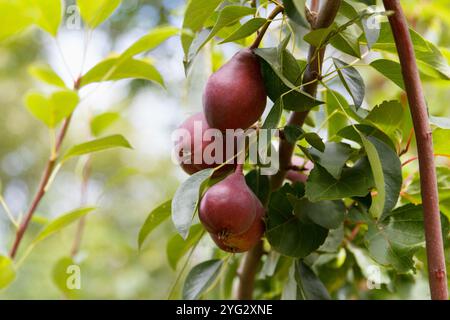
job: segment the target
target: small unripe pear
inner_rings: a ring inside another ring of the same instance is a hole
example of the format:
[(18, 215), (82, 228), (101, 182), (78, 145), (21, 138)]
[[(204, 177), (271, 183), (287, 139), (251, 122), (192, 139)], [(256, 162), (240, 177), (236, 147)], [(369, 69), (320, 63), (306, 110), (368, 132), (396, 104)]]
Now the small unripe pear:
[(199, 212), (199, 218), (208, 232), (224, 237), (230, 234), (241, 234), (247, 231), (252, 225), (255, 219), (257, 212), (257, 205), (255, 201), (255, 196), (251, 190), (247, 185), (240, 166), (239, 165), (235, 172), (231, 174), (223, 180), (207, 190), (200, 203)]
[(211, 127), (224, 131), (227, 129), (247, 129), (257, 121), (263, 113), (266, 105), (266, 92), (260, 68), (260, 64), (257, 56), (249, 49), (242, 49), (208, 79), (203, 97), (203, 105), (206, 118)]
[[(208, 124), (202, 111), (191, 116), (187, 119), (179, 126), (178, 130), (186, 130), (189, 136), (181, 138), (175, 142), (175, 147), (177, 151), (178, 160), (182, 169), (190, 175), (202, 170), (210, 168), (214, 168), (226, 162), (226, 138), (223, 139), (224, 143), (223, 144), (222, 155), (219, 159), (218, 163), (207, 163), (204, 154), (205, 149), (213, 143), (214, 138), (208, 141), (203, 138), (206, 131), (211, 128)], [(218, 173), (230, 172), (235, 166), (230, 156), (230, 162), (223, 166)], [(195, 126), (201, 128), (199, 140), (195, 142)], [(215, 156), (215, 152), (213, 152), (213, 156)]]

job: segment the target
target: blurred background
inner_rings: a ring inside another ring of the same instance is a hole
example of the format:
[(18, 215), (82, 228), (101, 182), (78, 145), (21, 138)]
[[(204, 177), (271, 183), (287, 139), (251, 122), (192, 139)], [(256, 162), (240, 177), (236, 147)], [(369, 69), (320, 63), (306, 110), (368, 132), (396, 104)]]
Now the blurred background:
[[(149, 55), (164, 78), (168, 88), (164, 89), (156, 84), (140, 80), (111, 82), (89, 85), (81, 91), (82, 103), (77, 109), (65, 143), (66, 147), (90, 139), (89, 121), (94, 115), (107, 111), (120, 113), (120, 117), (106, 132), (123, 134), (133, 146), (132, 150), (120, 149), (97, 154), (92, 157), (92, 172), (88, 181), (85, 203), (99, 208), (88, 216), (81, 248), (76, 260), (80, 264), (82, 273), (81, 288), (76, 298), (93, 299), (166, 299), (177, 274), (168, 264), (165, 247), (174, 230), (170, 222), (166, 222), (151, 235), (140, 253), (137, 249), (137, 235), (149, 212), (159, 204), (171, 198), (180, 182), (188, 177), (171, 160), (171, 133), (188, 115), (201, 110), (201, 93), (208, 75), (230, 57), (239, 47), (237, 43), (205, 48), (196, 61), (188, 78), (184, 74), (182, 50), (179, 37), (172, 37)], [(57, 42), (40, 30), (32, 29), (0, 44), (0, 188), (6, 202), (16, 216), (25, 212), (35, 191), (49, 153), (50, 138), (47, 129), (24, 108), (23, 96), (32, 88), (45, 92), (49, 89), (33, 79), (28, 72), (29, 65), (39, 62), (49, 63), (68, 84), (80, 71), (84, 72), (113, 52), (120, 52), (154, 27), (167, 24), (181, 27), (185, 4), (184, 0), (125, 0), (110, 19), (89, 35), (81, 28), (74, 28), (66, 23), (61, 28)], [(0, 291), (0, 299), (63, 299), (67, 297), (56, 287), (53, 277), (54, 264), (61, 258), (70, 255), (76, 231), (75, 225), (37, 245), (20, 270), (16, 280), (6, 291)], [(40, 229), (42, 222), (82, 205), (82, 169), (88, 158), (83, 157), (64, 165), (40, 206), (26, 238), (25, 243)], [(441, 47), (444, 54), (450, 60), (450, 1), (409, 1), (403, 1), (412, 26), (429, 40)], [(370, 106), (399, 96), (399, 89), (375, 72), (361, 68), (368, 89), (367, 102)], [(384, 289), (358, 296), (344, 290), (333, 295), (338, 298), (422, 298), (428, 284), (418, 275), (416, 283), (406, 283), (395, 295)], [(447, 82), (436, 81), (424, 84), (430, 112), (436, 116), (449, 116), (450, 86)], [(0, 254), (7, 254), (14, 232), (7, 219), (4, 211), (0, 208)], [(210, 240), (204, 237), (192, 261), (198, 261), (211, 253)], [(274, 23), (264, 45), (278, 42), (280, 35), (279, 24)], [(299, 57), (306, 53), (301, 44), (296, 53)], [(67, 0), (67, 8), (75, 2)], [(316, 116), (322, 117), (320, 109)]]

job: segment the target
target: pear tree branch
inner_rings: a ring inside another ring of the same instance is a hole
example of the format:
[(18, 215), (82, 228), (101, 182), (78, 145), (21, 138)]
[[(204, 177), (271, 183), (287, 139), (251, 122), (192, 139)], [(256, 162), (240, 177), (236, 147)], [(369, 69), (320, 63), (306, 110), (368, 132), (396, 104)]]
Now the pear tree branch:
[(426, 103), (415, 57), (414, 49), (406, 19), (399, 0), (383, 0), (385, 9), (394, 12), (389, 17), (389, 21), (394, 37), (398, 53), (413, 123), (417, 146), (422, 200), (424, 217), (424, 221), (430, 290), (432, 299), (441, 300), (448, 300), (446, 269), (441, 227), (438, 192), (433, 150), (433, 144)]

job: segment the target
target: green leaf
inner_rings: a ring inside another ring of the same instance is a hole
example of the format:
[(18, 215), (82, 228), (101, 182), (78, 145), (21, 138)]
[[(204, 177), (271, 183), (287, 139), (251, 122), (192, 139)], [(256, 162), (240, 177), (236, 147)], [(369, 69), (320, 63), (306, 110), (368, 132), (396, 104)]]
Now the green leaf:
[(92, 134), (97, 137), (100, 135), (108, 128), (120, 118), (120, 114), (115, 112), (106, 112), (95, 116), (91, 121), (90, 125)]
[(247, 186), (249, 187), (262, 203), (266, 203), (271, 191), (270, 180), (267, 175), (261, 175), (258, 170), (253, 170), (246, 174), (245, 178)]
[(168, 200), (160, 205), (156, 208), (151, 211), (141, 228), (139, 233), (138, 240), (138, 246), (140, 250), (144, 242), (153, 230), (157, 227), (169, 217), (171, 212), (171, 204), (172, 200)]
[(381, 217), (381, 219), (394, 208), (398, 200), (402, 183), (402, 175), (400, 159), (394, 151), (381, 141), (373, 137), (366, 137), (362, 134), (360, 134), (366, 152), (369, 159), (377, 191), (377, 196), (372, 200), (372, 204), (370, 208), (370, 212), (372, 216), (377, 218)]
[(126, 50), (121, 54), (121, 59), (126, 59), (134, 56), (138, 54), (152, 50), (158, 46), (163, 42), (169, 38), (179, 33), (179, 29), (175, 27), (171, 26), (161, 26), (153, 29), (134, 43)]
[(0, 40), (3, 40), (15, 35), (22, 31), (28, 27), (33, 23), (32, 17), (28, 16), (24, 3), (17, 1), (0, 1), (0, 21), (2, 21), (2, 26), (0, 29)]
[(331, 174), (335, 179), (339, 179), (341, 175), (342, 170), (352, 154), (353, 150), (348, 144), (343, 143), (327, 142), (324, 147), (324, 152), (312, 149), (308, 150), (311, 157), (314, 162), (319, 164)]
[(187, 238), (191, 224), (198, 206), (201, 188), (209, 179), (214, 171), (214, 169), (206, 169), (192, 175), (180, 185), (175, 194), (172, 201), (172, 220), (179, 234), (185, 239)]
[(193, 33), (194, 33), (200, 30), (205, 22), (219, 5), (224, 0), (189, 0), (184, 16), (182, 28), (187, 30), (185, 31), (191, 31), (191, 35), (187, 32), (183, 32), (181, 36), (181, 40), (183, 48), (185, 55), (185, 60), (187, 60), (187, 56), (192, 42), (194, 38)]
[(335, 91), (332, 93), (328, 89), (325, 94), (326, 108), (326, 115), (328, 119), (327, 125), (328, 137), (331, 138), (337, 135), (338, 131), (348, 125), (348, 120), (346, 116), (342, 111), (341, 107), (345, 110), (349, 110), (349, 105), (344, 97)]
[[(410, 29), (410, 33), (417, 61), (420, 69), (424, 70), (432, 70), (435, 72), (435, 76), (444, 79), (450, 79), (450, 68), (446, 59), (434, 44), (426, 40), (420, 35), (412, 29)], [(381, 24), (381, 30), (379, 38), (372, 48), (374, 50), (383, 51), (395, 54), (397, 54), (395, 43), (389, 23), (385, 22)]]
[(119, 0), (98, 0), (94, 1), (90, 0), (77, 0), (77, 4), (79, 7), (81, 16), (88, 26), (93, 29), (97, 27), (102, 23), (110, 16), (111, 16), (120, 4), (122, 2)]
[(296, 142), (304, 138), (305, 131), (299, 126), (291, 125), (286, 125), (283, 130), (285, 138), (290, 144), (295, 145)]
[(30, 14), (33, 18), (34, 23), (54, 37), (56, 37), (58, 32), (59, 26), (62, 20), (62, 9), (61, 0), (26, 0), (29, 6)]
[(364, 133), (365, 136), (372, 136), (382, 141), (389, 146), (392, 150), (396, 151), (396, 147), (390, 138), (385, 133), (378, 129), (373, 126), (364, 124), (358, 124), (354, 125), (350, 125), (342, 129), (338, 133), (338, 135), (346, 139), (362, 144), (362, 141), (359, 132)]
[(317, 48), (322, 47), (328, 39), (331, 33), (335, 31), (336, 30), (336, 26), (335, 25), (331, 25), (331, 26), (327, 28), (323, 28), (315, 29), (307, 33), (303, 38), (306, 42), (313, 46)]
[(62, 91), (58, 91), (54, 93), (49, 97), (43, 95), (38, 93), (29, 93), (24, 100), (28, 110), (38, 119), (46, 124), (49, 128), (54, 128), (64, 119), (70, 115), (79, 103), (79, 97), (75, 92), (67, 90)]
[[(365, 236), (366, 245), (372, 258), (383, 266), (392, 266), (400, 273), (406, 273), (414, 267), (413, 254), (421, 247), (425, 246), (425, 241), (423, 221), (423, 210), (421, 206), (417, 206), (408, 204), (393, 211), (377, 222), (369, 221), (368, 230)], [(442, 218), (443, 222), (444, 235), (448, 233), (448, 221)]]
[(343, 52), (355, 57), (360, 58), (361, 56), (359, 41), (359, 35), (355, 35), (350, 29), (346, 29), (333, 36), (330, 40), (330, 44), (335, 48)]
[(0, 290), (7, 288), (15, 279), (16, 277), (16, 271), (12, 260), (8, 257), (4, 256), (0, 256)]
[(348, 92), (351, 96), (357, 108), (361, 106), (363, 102), (365, 93), (365, 87), (363, 79), (355, 68), (340, 60), (336, 58), (333, 58), (333, 61), (336, 68), (341, 81)]
[(389, 275), (386, 269), (378, 264), (372, 259), (367, 251), (361, 248), (355, 246), (350, 243), (348, 243), (346, 247), (353, 254), (361, 272), (367, 280), (372, 280), (374, 275), (371, 272), (371, 268), (377, 267), (379, 278), (377, 279), (379, 284), (390, 284), (391, 282)]
[(150, 61), (143, 59), (131, 59), (122, 60), (121, 58), (114, 57), (116, 58), (109, 58), (100, 62), (87, 72), (81, 79), (81, 87), (92, 83), (106, 81), (112, 81), (132, 78), (133, 79), (142, 79), (156, 82), (157, 83), (164, 87), (164, 80), (160, 74)]
[(381, 131), (387, 135), (394, 141), (398, 140), (399, 131), (402, 125), (404, 118), (404, 109), (400, 102), (396, 101), (383, 101), (381, 104), (376, 106), (372, 109), (364, 120), (364, 122), (370, 125), (377, 127)]
[(387, 78), (393, 82), (402, 89), (404, 90), (405, 89), (403, 79), (400, 63), (391, 60), (383, 59), (377, 59), (379, 60), (372, 61), (370, 64), (373, 68), (379, 72)]
[(294, 211), (295, 215), (300, 216), (306, 216), (310, 219), (315, 223), (327, 229), (335, 229), (339, 227), (343, 222), (346, 209), (342, 201), (338, 200), (328, 200), (316, 202), (310, 202), (307, 198), (303, 198), (295, 201)]
[(270, 99), (275, 103), (281, 96), (283, 101), (284, 109), (295, 111), (305, 111), (323, 103), (300, 89), (299, 83), (301, 82), (301, 69), (296, 59), (286, 50), (282, 48), (260, 48), (253, 51), (261, 58), (261, 69), (267, 93)]
[(344, 168), (339, 179), (335, 179), (325, 168), (317, 164), (311, 172), (306, 185), (306, 195), (310, 201), (315, 202), (323, 200), (334, 200), (358, 196), (361, 197), (367, 195), (374, 185), (373, 177), (371, 171), (369, 162), (367, 158), (363, 158), (350, 168)]
[[(450, 218), (450, 167), (438, 166), (436, 168), (436, 172), (439, 197), (439, 205), (440, 209), (446, 216)], [(420, 179), (419, 172), (416, 172), (413, 176), (411, 183), (408, 186), (404, 195), (407, 196), (408, 200), (415, 204), (422, 204)]]
[(176, 270), (179, 261), (189, 250), (191, 248), (200, 240), (204, 233), (204, 229), (201, 224), (196, 224), (191, 227), (189, 232), (189, 236), (184, 240), (179, 234), (175, 234), (168, 242), (166, 249), (166, 253), (168, 258), (169, 264), (172, 269)]
[(307, 28), (311, 27), (309, 25), (309, 24), (306, 19), (305, 14), (305, 0), (282, 0), (283, 4), (285, 8), (286, 13), (291, 20), (298, 25)]
[(210, 40), (223, 28), (237, 22), (242, 18), (246, 16), (251, 15), (255, 13), (256, 9), (242, 6), (234, 6), (230, 5), (225, 7), (220, 11), (218, 16), (217, 21), (207, 37), (206, 38), (196, 50), (197, 54), (203, 46)]
[(88, 207), (84, 208), (81, 208), (64, 214), (51, 221), (49, 224), (44, 227), (33, 241), (31, 245), (36, 245), (37, 243), (42, 241), (52, 235), (58, 232), (69, 225), (83, 217), (94, 210), (96, 209), (92, 207)]
[(314, 251), (322, 245), (328, 235), (328, 230), (314, 223), (307, 217), (295, 213), (292, 205), (288, 199), (294, 197), (295, 200), (300, 196), (297, 191), (287, 184), (279, 190), (273, 193), (270, 198), (268, 214), (266, 223), (267, 227), (266, 236), (273, 249), (282, 254), (287, 256), (299, 258), (305, 257)]
[(53, 282), (56, 286), (67, 298), (72, 299), (76, 299), (79, 297), (78, 290), (70, 289), (67, 284), (68, 276), (69, 278), (68, 269), (69, 267), (76, 264), (71, 257), (63, 257), (58, 260), (55, 264), (52, 271), (52, 276)]
[(306, 141), (314, 148), (321, 152), (324, 152), (325, 150), (325, 145), (321, 137), (316, 133), (312, 132), (308, 132), (303, 135)]
[(112, 135), (106, 137), (97, 139), (84, 143), (76, 145), (69, 149), (66, 153), (62, 159), (62, 161), (66, 161), (71, 158), (74, 157), (102, 151), (114, 148), (120, 147), (127, 148), (131, 149), (132, 148), (128, 141), (121, 135)]
[(214, 282), (218, 275), (223, 264), (222, 260), (214, 259), (216, 260), (210, 260), (199, 264), (192, 268), (187, 276), (184, 284), (182, 298), (185, 300), (194, 300), (200, 297), (202, 293), (206, 291)]
[[(361, 22), (364, 32), (365, 40), (366, 38), (368, 48), (371, 49), (373, 46), (377, 41), (380, 35), (380, 28), (377, 27), (372, 25), (371, 19), (373, 19), (373, 15), (369, 15), (371, 16), (363, 17)], [(374, 1), (374, 5), (376, 1), (376, 0)], [(372, 2), (370, 1), (365, 1), (368, 2)]]
[(66, 88), (66, 86), (64, 82), (55, 72), (49, 65), (45, 64), (36, 64), (31, 66), (28, 70), (31, 75), (37, 79), (43, 82), (57, 87)]
[(450, 154), (450, 130), (438, 128), (437, 128), (432, 132), (433, 138), (433, 147), (434, 153), (439, 154)]
[(281, 118), (283, 111), (283, 103), (282, 99), (278, 99), (274, 104), (268, 114), (262, 126), (262, 129), (274, 129), (278, 128), (278, 125), (281, 119)]
[(219, 43), (224, 43), (239, 40), (247, 37), (253, 34), (267, 22), (267, 19), (258, 17), (257, 18), (253, 18), (246, 22), (229, 36)]
[(319, 247), (318, 251), (322, 252), (333, 253), (337, 253), (342, 244), (344, 240), (344, 227), (342, 223), (337, 229), (333, 229), (329, 231), (329, 233), (325, 241), (322, 246)]
[(299, 259), (295, 263), (295, 279), (297, 283), (297, 298), (303, 300), (331, 300), (331, 298), (323, 283), (320, 280), (314, 273), (303, 261)]

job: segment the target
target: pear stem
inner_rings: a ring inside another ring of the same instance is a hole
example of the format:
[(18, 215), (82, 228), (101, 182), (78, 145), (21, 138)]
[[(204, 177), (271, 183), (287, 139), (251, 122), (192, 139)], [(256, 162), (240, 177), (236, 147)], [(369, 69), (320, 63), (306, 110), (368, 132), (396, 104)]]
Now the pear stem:
[(268, 28), (275, 17), (280, 13), (284, 11), (284, 7), (279, 5), (270, 13), (270, 14), (267, 18), (267, 20), (264, 25), (263, 25), (259, 31), (257, 36), (253, 43), (249, 48), (252, 50), (258, 47), (259, 47), (260, 44)]

